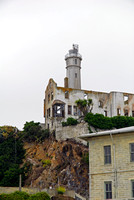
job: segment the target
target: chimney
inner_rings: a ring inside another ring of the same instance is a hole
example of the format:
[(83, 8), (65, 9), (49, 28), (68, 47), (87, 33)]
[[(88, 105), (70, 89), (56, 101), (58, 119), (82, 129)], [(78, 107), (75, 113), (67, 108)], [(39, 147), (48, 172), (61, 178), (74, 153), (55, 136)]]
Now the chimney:
[(64, 87), (67, 88), (68, 88), (68, 77), (65, 77), (64, 80)]

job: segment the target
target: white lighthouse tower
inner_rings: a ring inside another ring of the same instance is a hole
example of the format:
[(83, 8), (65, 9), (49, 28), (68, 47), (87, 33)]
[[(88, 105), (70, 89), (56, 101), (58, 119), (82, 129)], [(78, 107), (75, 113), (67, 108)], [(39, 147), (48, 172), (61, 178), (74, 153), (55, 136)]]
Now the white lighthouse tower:
[(66, 65), (66, 75), (68, 79), (68, 88), (81, 89), (81, 63), (82, 57), (78, 52), (78, 45), (74, 44), (73, 45), (73, 49), (69, 50), (69, 51), (68, 55), (67, 53), (65, 57)]

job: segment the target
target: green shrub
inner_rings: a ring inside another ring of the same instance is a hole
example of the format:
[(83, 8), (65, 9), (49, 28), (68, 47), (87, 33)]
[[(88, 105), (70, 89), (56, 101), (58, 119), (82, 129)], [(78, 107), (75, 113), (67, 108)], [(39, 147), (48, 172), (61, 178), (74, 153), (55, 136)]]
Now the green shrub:
[(69, 117), (68, 119), (67, 117), (67, 122), (62, 122), (62, 126), (64, 127), (65, 126), (77, 125), (78, 123), (77, 119), (75, 119), (71, 117)]
[(34, 194), (30, 196), (28, 200), (50, 200), (50, 196), (45, 192), (40, 192), (35, 194)]
[(133, 117), (121, 116), (116, 116), (111, 118), (113, 124), (115, 128), (121, 128), (125, 127), (134, 126), (134, 118)]
[(28, 193), (24, 192), (17, 191), (15, 192), (11, 194), (10, 193), (10, 198), (13, 200), (25, 200), (29, 199), (29, 195), (30, 196)]
[[(90, 126), (93, 126), (94, 128), (107, 129), (118, 128), (116, 129), (120, 128), (132, 126), (134, 126), (134, 119), (133, 117), (121, 116), (107, 117), (103, 116), (105, 115), (99, 114), (88, 113), (85, 117), (86, 118), (84, 118), (87, 123), (88, 123), (90, 129)], [(91, 130), (90, 131), (91, 133)]]
[(25, 156), (25, 150), (23, 146), (23, 143), (20, 138), (18, 134), (19, 133), (12, 133), (12, 129), (10, 133), (8, 129), (7, 135), (8, 134), (4, 140), (0, 141), (0, 186), (14, 187), (18, 187), (19, 183), (19, 177), (18, 179), (20, 172), (22, 175), (22, 181), (23, 179), (22, 185), (24, 184), (25, 176), (25, 170), (22, 168), (20, 168), (20, 164), (22, 164)]
[(24, 128), (23, 128), (24, 130), (21, 135), (22, 139), (23, 139), (28, 142), (31, 142), (36, 141), (41, 142), (47, 138), (49, 138), (49, 131), (48, 129), (44, 130), (42, 130), (42, 129), (39, 122), (29, 121), (31, 122), (27, 122), (24, 124)]
[(57, 188), (58, 195), (59, 194), (64, 194), (66, 190), (65, 188), (60, 186), (60, 187)]
[(68, 126), (67, 122), (62, 122), (62, 124), (63, 128), (64, 126)]
[(16, 192), (9, 194), (1, 194), (0, 196), (0, 200), (28, 200), (30, 196), (30, 195), (25, 192), (21, 192), (17, 191)]
[(2, 193), (4, 194), (0, 194), (0, 200), (13, 200), (10, 198), (10, 194), (6, 194)]
[(78, 121), (75, 119), (71, 117), (69, 118), (67, 118), (67, 124), (70, 125), (77, 125)]
[(106, 117), (105, 116), (101, 114), (97, 114), (96, 112), (96, 114), (88, 113), (85, 117), (85, 121), (89, 123), (88, 124), (94, 127), (94, 128), (107, 129), (111, 129), (113, 126), (111, 119), (112, 118)]
[(51, 160), (47, 160), (49, 159), (45, 160), (42, 160), (43, 166), (44, 167), (52, 165), (51, 164)]

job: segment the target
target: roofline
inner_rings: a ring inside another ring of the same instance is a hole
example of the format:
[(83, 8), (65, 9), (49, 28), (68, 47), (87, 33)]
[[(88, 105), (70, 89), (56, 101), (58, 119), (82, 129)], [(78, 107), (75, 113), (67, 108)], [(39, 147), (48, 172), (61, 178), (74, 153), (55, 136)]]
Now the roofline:
[(120, 93), (124, 95), (134, 95), (134, 93), (130, 93), (117, 91), (104, 92), (102, 91), (103, 92), (90, 90), (82, 89), (68, 88), (57, 86), (57, 89), (69, 89), (82, 91), (86, 93), (98, 93), (103, 94), (101, 93), (109, 95), (115, 93)]
[(119, 129), (109, 130), (100, 132), (92, 133), (84, 134), (78, 137), (81, 139), (88, 141), (89, 139), (89, 138), (101, 136), (104, 136), (112, 134), (112, 135), (115, 134), (120, 134), (134, 132), (134, 126), (130, 126), (132, 127), (121, 128)]

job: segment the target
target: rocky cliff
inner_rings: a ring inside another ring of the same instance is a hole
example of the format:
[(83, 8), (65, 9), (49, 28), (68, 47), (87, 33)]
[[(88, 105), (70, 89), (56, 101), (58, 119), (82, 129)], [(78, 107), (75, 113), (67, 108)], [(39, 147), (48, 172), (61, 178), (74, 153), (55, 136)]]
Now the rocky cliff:
[(26, 162), (30, 163), (31, 167), (31, 169), (28, 174), (28, 177), (25, 183), (25, 186), (33, 187), (48, 188), (55, 188), (59, 185), (61, 185), (70, 190), (75, 190), (75, 191), (83, 196), (88, 197), (88, 190), (89, 186), (88, 175), (88, 165), (83, 159), (84, 155), (88, 153), (88, 147), (81, 144), (71, 139), (64, 141), (58, 141), (52, 138), (50, 138), (45, 140), (42, 144), (36, 143), (25, 143), (24, 147), (26, 150), (26, 155), (25, 162)]

